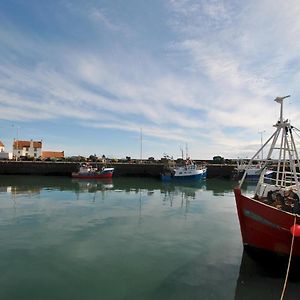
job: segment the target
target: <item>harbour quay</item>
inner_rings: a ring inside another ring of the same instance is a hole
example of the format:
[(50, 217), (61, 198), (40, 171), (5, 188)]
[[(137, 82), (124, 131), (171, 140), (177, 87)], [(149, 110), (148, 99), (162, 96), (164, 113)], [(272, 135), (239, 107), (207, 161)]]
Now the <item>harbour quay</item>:
[[(81, 163), (76, 162), (60, 162), (38, 161), (0, 161), (0, 175), (35, 175), (58, 176), (71, 176), (72, 172), (78, 172)], [(145, 163), (109, 163), (104, 166), (115, 168), (114, 175), (115, 177), (124, 176), (155, 177), (159, 177), (166, 169), (166, 165), (162, 163), (149, 162)], [(230, 164), (213, 164), (207, 163), (207, 178), (223, 178), (230, 179), (236, 165)], [(97, 166), (101, 168), (103, 164), (97, 162)]]

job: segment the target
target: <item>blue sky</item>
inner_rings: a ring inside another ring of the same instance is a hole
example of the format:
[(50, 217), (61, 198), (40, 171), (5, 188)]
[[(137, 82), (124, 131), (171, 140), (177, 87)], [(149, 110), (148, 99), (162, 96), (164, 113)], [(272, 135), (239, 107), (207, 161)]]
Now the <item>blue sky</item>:
[(67, 156), (95, 154), (121, 158), (127, 156), (140, 158), (140, 139), (141, 127), (143, 134), (143, 157), (161, 158), (164, 153), (179, 158), (181, 154), (180, 149), (188, 145), (189, 153), (194, 159), (210, 159), (217, 154), (227, 158), (252, 156), (260, 143), (262, 130), (264, 140), (273, 131), (272, 126), (278, 118), (278, 105), (273, 100), (276, 96), (293, 95), (286, 101), (285, 114), (299, 129), (300, 63), (300, 1), (284, 1), (254, 0), (250, 1), (134, 0), (80, 1), (72, 0), (1, 0), (0, 5), (0, 139), (5, 145), (7, 151), (11, 151), (13, 138), (43, 140), (43, 150), (64, 150)]

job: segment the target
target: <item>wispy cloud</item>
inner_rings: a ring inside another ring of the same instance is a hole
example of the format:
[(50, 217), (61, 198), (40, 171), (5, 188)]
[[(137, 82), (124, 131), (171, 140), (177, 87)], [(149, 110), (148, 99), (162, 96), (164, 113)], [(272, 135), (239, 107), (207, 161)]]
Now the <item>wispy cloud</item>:
[[(145, 135), (159, 140), (164, 144), (167, 139), (176, 143), (187, 141), (191, 144), (197, 157), (201, 157), (204, 153), (234, 155), (259, 142), (258, 131), (269, 127), (277, 119), (277, 107), (270, 101), (278, 95), (285, 94), (299, 95), (298, 80), (300, 76), (299, 65), (300, 35), (299, 6), (296, 1), (280, 1), (275, 5), (270, 1), (254, 1), (243, 5), (238, 1), (215, 1), (171, 0), (164, 6), (166, 27), (170, 32), (168, 37), (161, 36), (162, 45), (155, 45), (150, 49), (145, 48), (143, 43), (137, 44), (138, 37), (142, 36), (138, 28), (131, 28), (124, 15), (120, 18), (107, 7), (89, 3), (77, 6), (66, 0), (64, 8), (80, 23), (74, 25), (92, 29), (93, 35), (85, 39), (90, 42), (86, 45), (80, 43), (82, 36), (78, 40), (67, 37), (65, 41), (61, 38), (55, 42), (14, 24), (7, 17), (0, 28), (1, 45), (0, 50), (0, 105), (3, 120), (65, 120), (69, 120), (82, 127), (116, 129), (135, 134), (142, 127)], [(300, 115), (292, 108), (298, 105), (291, 103), (291, 115), (296, 121)], [(141, 23), (145, 32), (152, 27)]]
[(89, 16), (91, 19), (92, 20), (96, 22), (99, 22), (105, 26), (109, 30), (123, 33), (127, 35), (131, 35), (133, 33), (132, 32), (129, 28), (129, 27), (124, 24), (118, 24), (113, 22), (109, 19), (104, 11), (100, 9), (94, 8), (90, 10)]

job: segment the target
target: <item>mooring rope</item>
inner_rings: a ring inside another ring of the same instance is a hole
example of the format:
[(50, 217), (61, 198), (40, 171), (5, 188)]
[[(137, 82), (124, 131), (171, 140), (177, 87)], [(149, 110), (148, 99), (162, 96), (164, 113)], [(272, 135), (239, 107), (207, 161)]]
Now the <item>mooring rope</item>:
[(286, 273), (285, 280), (281, 295), (280, 300), (283, 300), (287, 284), (288, 278), (290, 267), (292, 255), (294, 242), (295, 234), (295, 226), (297, 218), (296, 213), (294, 216), (294, 224), (293, 228), (292, 239), (291, 244), (289, 257), (287, 269)]

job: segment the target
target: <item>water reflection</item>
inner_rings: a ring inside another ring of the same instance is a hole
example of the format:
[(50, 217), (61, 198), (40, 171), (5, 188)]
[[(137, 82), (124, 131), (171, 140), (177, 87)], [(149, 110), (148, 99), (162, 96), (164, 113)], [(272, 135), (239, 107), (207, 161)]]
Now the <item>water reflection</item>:
[[(77, 179), (73, 179), (68, 177), (42, 176), (0, 176), (0, 192), (10, 194), (15, 212), (17, 208), (22, 206), (25, 198), (36, 197), (41, 200), (48, 199), (48, 194), (52, 200), (59, 199), (65, 202), (76, 201), (82, 205), (89, 203), (94, 203), (108, 199), (107, 204), (112, 203), (111, 199), (116, 199), (116, 197), (122, 199), (127, 195), (131, 201), (129, 205), (138, 211), (139, 221), (141, 221), (143, 213), (152, 208), (154, 203), (150, 201), (152, 197), (161, 199), (161, 204), (165, 207), (178, 208), (184, 217), (187, 218), (188, 213), (192, 213), (196, 206), (201, 204), (203, 210), (207, 205), (201, 200), (208, 200), (211, 194), (214, 196), (224, 196), (227, 192), (232, 193), (232, 188), (236, 183), (229, 180), (211, 180), (189, 181), (164, 183), (158, 179), (150, 178), (118, 178), (97, 180)], [(212, 193), (208, 193), (204, 196), (206, 191), (212, 191)], [(54, 196), (53, 192), (57, 193)], [(122, 203), (117, 204), (122, 206)]]
[(190, 196), (194, 196), (194, 191), (201, 189), (205, 189), (206, 183), (205, 181), (191, 184), (187, 182), (186, 183), (166, 184), (157, 179), (147, 178), (120, 178), (96, 180), (74, 179), (66, 177), (26, 176), (0, 176), (0, 192), (10, 193), (16, 195), (21, 194), (23, 195), (28, 194), (37, 194), (44, 190), (74, 191), (78, 193), (93, 193), (96, 191), (110, 190), (119, 191), (123, 191), (129, 193), (139, 193), (140, 190), (145, 190), (150, 197), (154, 192), (155, 190), (159, 190), (163, 193), (168, 192), (172, 192), (178, 190), (182, 191)]
[(192, 183), (194, 182), (188, 183), (190, 182), (184, 183), (177, 182), (171, 183), (163, 183), (160, 188), (161, 189), (161, 193), (166, 195), (167, 198), (170, 194), (174, 195), (182, 194), (186, 197), (190, 198), (195, 199), (196, 193), (197, 191), (206, 190), (206, 181), (199, 181)]
[(198, 190), (205, 190), (212, 191), (214, 195), (222, 195), (226, 193), (231, 192), (233, 188), (238, 182), (230, 180), (211, 179), (195, 181), (172, 182), (168, 183), (161, 182), (159, 179), (147, 178), (138, 178), (134, 177), (126, 178), (118, 178), (97, 180), (75, 179), (67, 177), (37, 176), (6, 176), (2, 175), (0, 178), (0, 192), (9, 192), (17, 194), (38, 193), (43, 189), (47, 189), (65, 191), (65, 190), (85, 192), (89, 192), (93, 193), (97, 190), (109, 189), (120, 190), (127, 192), (138, 192), (140, 189), (147, 190), (148, 196), (156, 190), (160, 190), (163, 192), (170, 192), (180, 190), (192, 197), (194, 196), (194, 192)]
[(65, 190), (74, 190), (74, 185), (71, 178), (65, 177), (40, 176), (19, 176), (9, 175), (11, 176), (0, 175), (0, 191), (8, 192), (12, 192), (16, 194), (20, 191), (24, 194), (29, 194), (31, 190), (36, 191), (34, 192), (39, 192), (43, 189), (58, 190), (64, 191)]
[(75, 185), (75, 189), (83, 192), (87, 192), (92, 193), (96, 191), (99, 191), (109, 189), (113, 189), (114, 186), (111, 178), (107, 178), (109, 179), (93, 180), (86, 180), (76, 179), (72, 179), (72, 183), (76, 184)]
[[(235, 295), (235, 300), (266, 299), (264, 300), (273, 299), (280, 299), (284, 283), (287, 267), (287, 261), (278, 260), (274, 262), (274, 258), (270, 259), (266, 256), (254, 257), (246, 251), (244, 251), (242, 257)], [(292, 265), (289, 276), (289, 280), (287, 286), (284, 299), (299, 299), (299, 287), (300, 275), (296, 265)]]
[[(208, 251), (194, 257), (190, 260), (184, 260), (182, 264), (171, 272), (160, 284), (154, 292), (152, 296), (153, 299), (170, 299), (174, 300), (191, 299), (232, 300), (234, 297), (234, 283), (236, 279), (236, 258), (234, 258), (232, 254), (224, 255), (222, 251), (215, 252), (213, 248)], [(238, 299), (242, 300), (243, 298)]]
[[(210, 179), (195, 181), (176, 181), (167, 183), (154, 178), (120, 177), (99, 180), (73, 179), (68, 177), (34, 176), (0, 176), (0, 194), (4, 192), (12, 195), (15, 208), (16, 206), (16, 199), (23, 196), (28, 197), (41, 196), (41, 192), (60, 191), (69, 191), (74, 192), (74, 196), (73, 200), (79, 201), (79, 200), (95, 202), (100, 199), (103, 200), (111, 193), (124, 193), (130, 195), (134, 194), (139, 196), (139, 200), (138, 204), (139, 210), (139, 215), (141, 216), (143, 203), (147, 202), (154, 194), (159, 194), (164, 206), (184, 209), (185, 215), (189, 212), (190, 205), (194, 201), (202, 200), (204, 192), (207, 200), (210, 194), (215, 197), (223, 197), (228, 194), (232, 194), (233, 188), (237, 185), (237, 181), (217, 179)], [(251, 182), (245, 182), (244, 189), (248, 191), (255, 188), (255, 183)]]

